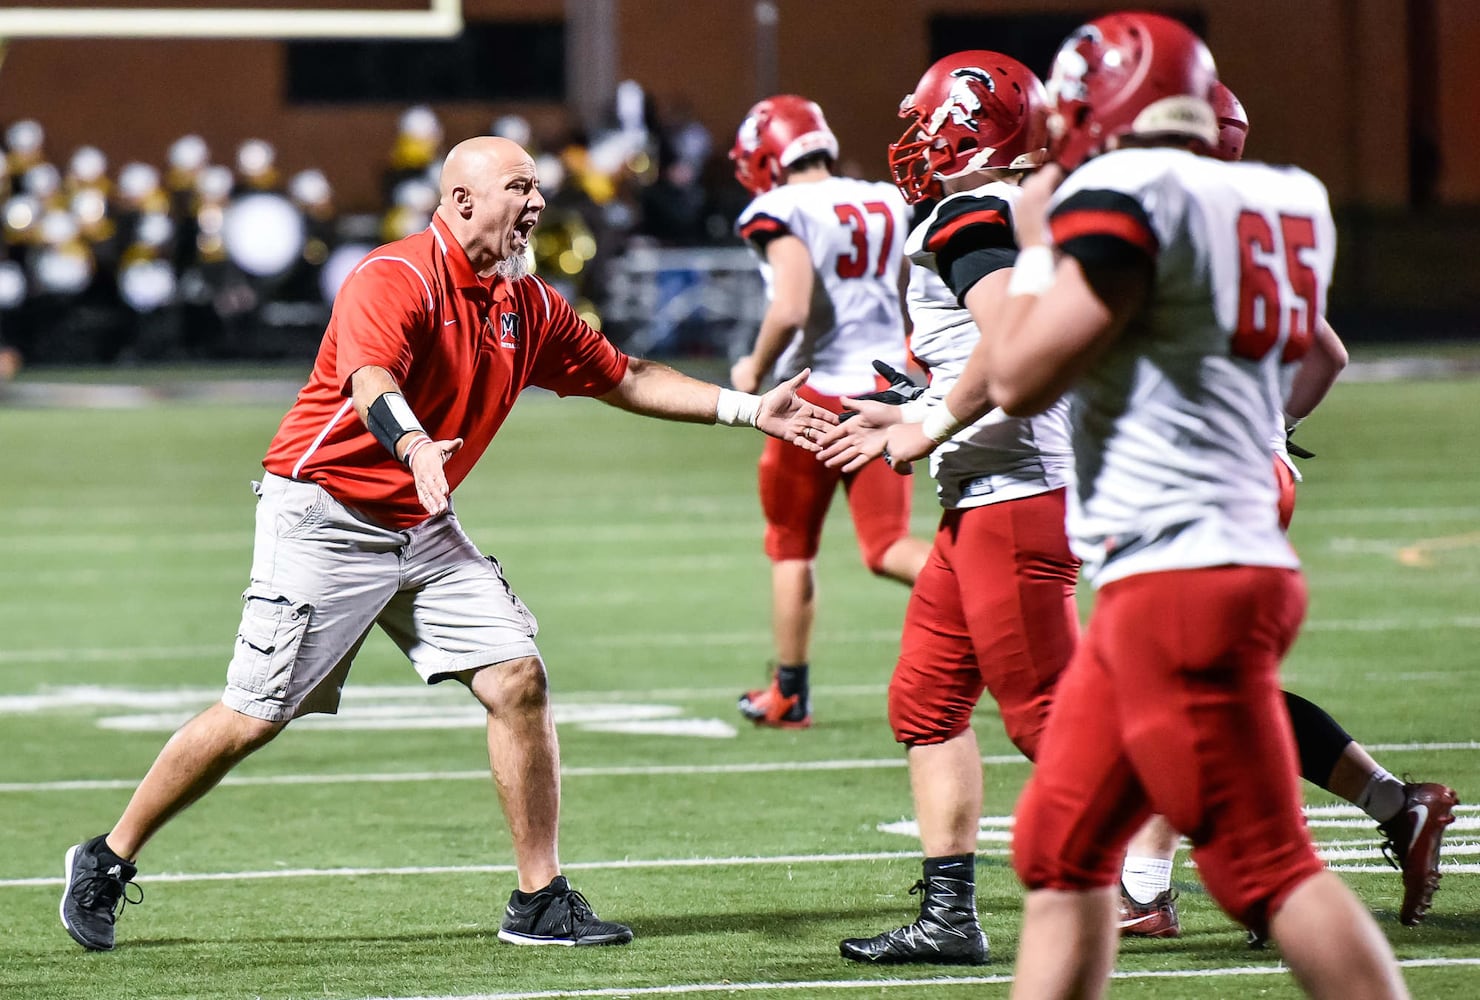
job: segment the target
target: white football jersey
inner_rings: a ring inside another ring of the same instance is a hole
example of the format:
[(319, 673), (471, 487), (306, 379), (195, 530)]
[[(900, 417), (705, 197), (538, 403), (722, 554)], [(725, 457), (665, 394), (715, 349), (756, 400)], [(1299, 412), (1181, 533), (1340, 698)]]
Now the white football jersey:
[(1050, 202), (1051, 231), (1061, 250), (1092, 266), (1097, 255), (1147, 254), (1156, 264), (1150, 302), (1076, 386), (1072, 433), (1077, 472), (1068, 518), (1073, 548), (1096, 585), (1137, 573), (1232, 564), (1296, 567), (1299, 563), (1277, 521), (1277, 491), (1270, 456), (1287, 381), (1282, 370), (1308, 349), (1315, 320), (1323, 312), (1334, 261), (1335, 230), (1324, 185), (1303, 170), (1247, 162), (1229, 163), (1175, 149), (1123, 149), (1096, 157), (1071, 174)]
[(769, 296), (774, 278), (763, 249), (768, 239), (787, 234), (798, 237), (807, 246), (814, 268), (813, 297), (806, 324), (779, 357), (773, 375), (779, 381), (810, 367), (809, 386), (826, 395), (846, 395), (872, 391), (876, 386), (875, 358), (902, 370), (907, 356), (898, 284), (907, 225), (904, 199), (893, 185), (834, 176), (825, 180), (783, 185), (757, 196), (736, 221), (739, 233), (757, 252)]
[[(913, 326), (911, 352), (931, 369), (931, 384), (924, 397), (938, 404), (959, 378), (981, 334), (971, 316), (939, 272), (938, 250), (949, 260), (966, 247), (1002, 246), (1001, 265), (1009, 267), (1014, 254), (1010, 208), (1020, 193), (1017, 186), (998, 182), (947, 196), (910, 235), (905, 247), (912, 264), (906, 300)], [(1041, 493), (1067, 485), (1072, 473), (1067, 400), (1060, 400), (1044, 413), (1028, 418), (1013, 418), (997, 408), (938, 447), (931, 457), (931, 470), (943, 508), (967, 508)]]

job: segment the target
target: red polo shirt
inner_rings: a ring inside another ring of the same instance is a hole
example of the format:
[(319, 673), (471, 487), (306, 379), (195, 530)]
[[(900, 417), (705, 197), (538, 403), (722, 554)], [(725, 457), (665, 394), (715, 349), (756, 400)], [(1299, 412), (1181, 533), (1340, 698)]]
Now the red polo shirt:
[(525, 386), (536, 385), (563, 395), (600, 396), (615, 387), (626, 373), (627, 357), (577, 316), (567, 301), (535, 275), (513, 283), (497, 278), (481, 280), (441, 219), (435, 218), (427, 230), (374, 250), (359, 263), (339, 291), (310, 379), (281, 423), (262, 464), (270, 473), (318, 483), (342, 503), (397, 531), (411, 526), (428, 516), (417, 499), (412, 474), (378, 443), (355, 413), (350, 397), (350, 377), (362, 366), (381, 366), (397, 381), (410, 408), (434, 440), (464, 438), (463, 447), (446, 462), (445, 473), (454, 490), (480, 458)]

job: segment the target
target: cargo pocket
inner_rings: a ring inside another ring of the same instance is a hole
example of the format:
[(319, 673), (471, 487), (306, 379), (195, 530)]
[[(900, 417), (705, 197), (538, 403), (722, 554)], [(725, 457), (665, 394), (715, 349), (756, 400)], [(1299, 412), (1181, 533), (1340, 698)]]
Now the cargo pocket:
[(276, 698), (287, 694), (300, 648), (311, 619), (312, 605), (283, 595), (249, 593), (243, 594), (245, 602), (230, 674), (233, 685), (250, 692)]

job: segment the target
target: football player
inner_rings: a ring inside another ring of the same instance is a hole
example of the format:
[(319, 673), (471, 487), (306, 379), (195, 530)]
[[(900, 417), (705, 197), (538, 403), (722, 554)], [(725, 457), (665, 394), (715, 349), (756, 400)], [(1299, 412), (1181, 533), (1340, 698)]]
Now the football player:
[[(888, 700), (890, 724), (907, 757), (924, 856), (919, 918), (903, 927), (840, 943), (843, 957), (866, 962), (979, 964), (988, 961), (988, 946), (976, 914), (974, 868), (984, 769), (970, 717), (984, 691), (991, 691), (1011, 740), (1030, 760), (1035, 756), (1055, 684), (1076, 644), (1078, 621), (1074, 596), (1078, 567), (1064, 532), (1065, 490), (1072, 474), (1066, 402), (1035, 416), (1019, 418), (994, 410), (939, 445), (931, 462), (942, 513), (929, 559), (912, 589)], [(1011, 217), (1023, 177), (1047, 159), (1047, 106), (1041, 82), (1022, 63), (993, 51), (962, 51), (935, 62), (900, 105), (906, 132), (889, 150), (894, 181), (911, 203), (939, 202), (905, 242), (912, 266), (907, 300), (913, 327), (911, 349), (932, 373), (928, 392), (901, 407), (874, 401), (844, 400), (861, 414), (826, 433), (819, 458), (847, 472), (874, 460), (888, 426), (929, 413), (955, 382), (980, 336), (978, 325), (999, 304), (1016, 256)]]
[[(1322, 708), (1288, 691), (1283, 693), (1296, 741), (1303, 778), (1359, 807), (1378, 823), (1388, 860), (1403, 874), (1404, 892), (1398, 915), (1404, 925), (1422, 922), (1438, 886), (1441, 842), (1458, 800), (1453, 790), (1441, 784), (1404, 782), (1385, 769)], [(1181, 929), (1170, 880), (1173, 861), (1180, 837), (1162, 817), (1153, 818), (1132, 840), (1122, 872), (1119, 927), (1127, 936), (1176, 937)], [(1296, 482), (1301, 478), (1290, 458), (1288, 435), (1318, 405), (1347, 363), (1346, 348), (1324, 317), (1318, 318), (1309, 353), (1301, 360), (1282, 406), (1273, 440), (1281, 528), (1287, 529), (1294, 512)], [(1210, 100), (1220, 128), (1214, 156), (1230, 162), (1241, 160), (1250, 123), (1241, 102), (1225, 84), (1215, 82)], [(1249, 943), (1262, 946), (1263, 936), (1252, 935)]]
[[(739, 129), (730, 154), (738, 181), (756, 197), (737, 219), (738, 232), (757, 253), (770, 300), (751, 352), (733, 363), (732, 384), (744, 392), (812, 369), (803, 393), (809, 401), (838, 413), (841, 397), (884, 388), (870, 363), (875, 358), (904, 370), (907, 348), (900, 302), (905, 205), (896, 188), (836, 175), (838, 144), (817, 103), (795, 95), (777, 95), (752, 106)], [(842, 473), (819, 464), (803, 448), (764, 448), (759, 464), (759, 489), (766, 526), (764, 548), (772, 564), (772, 625), (777, 663), (768, 686), (740, 696), (739, 711), (761, 727), (802, 728), (812, 725), (809, 683), (810, 642), (817, 604), (814, 563), (826, 514), (840, 481), (845, 488), (862, 558), (872, 572), (911, 585), (924, 562), (929, 544), (908, 534), (912, 486), (878, 462)]]
[(1300, 987), (1315, 996), (1407, 997), (1393, 951), (1362, 903), (1318, 858), (1302, 817), (1294, 745), (1278, 684), (1279, 663), (1298, 631), (1307, 600), (1298, 560), (1279, 526), (1267, 448), (1284, 398), (1283, 367), (1307, 353), (1332, 273), (1336, 233), (1324, 187), (1304, 170), (1215, 160), (1218, 123), (1209, 102), (1217, 71), (1206, 47), (1184, 24), (1155, 14), (1123, 13), (1097, 18), (1073, 32), (1059, 50), (1049, 82), (1051, 153), (1056, 163), (1029, 181), (1014, 217), (1020, 250), (1000, 323), (985, 331), (977, 353), (986, 384), (962, 378), (944, 403), (945, 427), (973, 416), (990, 401), (1015, 414), (1039, 412), (1073, 387), (1072, 433), (1077, 473), (1067, 520), (1072, 544), (1098, 594), (1089, 625), (1059, 685), (1037, 762), (1016, 809), (1012, 861), (1028, 890), (1012, 995), (1039, 998), (1102, 995), (1115, 959), (1117, 873), (1127, 839), (1153, 810), (1190, 836), (1202, 879), (1215, 901), (1238, 920), (1275, 938)]

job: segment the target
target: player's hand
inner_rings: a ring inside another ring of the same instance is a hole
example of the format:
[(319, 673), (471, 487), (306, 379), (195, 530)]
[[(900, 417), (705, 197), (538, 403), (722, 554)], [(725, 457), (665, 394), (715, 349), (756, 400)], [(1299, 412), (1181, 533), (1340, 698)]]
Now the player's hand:
[(794, 377), (779, 384), (761, 397), (755, 424), (762, 432), (813, 452), (819, 451), (818, 442), (826, 430), (839, 423), (835, 413), (803, 400), (796, 392), (810, 374), (810, 369), (805, 369)]
[(738, 391), (752, 393), (756, 392), (760, 385), (762, 375), (753, 355), (746, 355), (736, 360), (732, 366), (730, 374), (731, 385)]
[(1033, 172), (1022, 184), (1022, 193), (1013, 208), (1012, 215), (1016, 239), (1020, 248), (1049, 243), (1047, 232), (1047, 208), (1050, 198), (1065, 177), (1061, 168), (1054, 164), (1048, 164)]
[[(855, 471), (882, 454), (888, 428), (899, 421), (899, 410), (897, 406), (874, 402), (866, 402), (845, 398), (844, 405), (857, 408), (844, 414), (839, 423), (824, 434), (818, 443), (821, 449), (817, 457), (827, 466), (848, 473)], [(856, 419), (845, 419), (856, 413)]]
[[(895, 406), (917, 399), (925, 390), (925, 386), (916, 384), (904, 373), (894, 369), (884, 362), (875, 359), (872, 363), (875, 370), (889, 382), (888, 388), (851, 397), (854, 400), (868, 400)], [(853, 411), (859, 411), (858, 407), (850, 407)], [(850, 419), (845, 415), (842, 419)]]
[[(904, 421), (904, 416), (900, 404), (871, 401), (867, 395), (857, 397), (842, 397), (841, 402), (845, 409), (839, 416), (840, 422), (863, 424), (872, 428), (887, 427)], [(839, 431), (831, 432), (835, 436)]]
[(417, 448), (411, 456), (409, 464), (416, 486), (418, 499), (429, 515), (436, 516), (446, 511), (449, 505), (450, 489), (444, 471), (444, 462), (463, 446), (463, 438), (447, 440), (432, 441)]
[(912, 469), (911, 463), (927, 456), (935, 449), (936, 445), (923, 431), (921, 423), (901, 423), (887, 428), (885, 432), (885, 441), (881, 453), (884, 460), (895, 472), (905, 475), (911, 474)]

